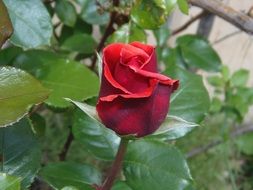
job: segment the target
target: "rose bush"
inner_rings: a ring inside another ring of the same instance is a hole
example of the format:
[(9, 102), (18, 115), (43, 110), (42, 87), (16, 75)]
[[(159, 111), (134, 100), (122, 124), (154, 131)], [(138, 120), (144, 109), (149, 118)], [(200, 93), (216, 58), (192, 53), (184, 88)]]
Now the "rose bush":
[(171, 93), (178, 88), (179, 82), (178, 80), (174, 80), (158, 73), (155, 49), (153, 46), (147, 45), (137, 42), (133, 42), (129, 44), (115, 43), (104, 48), (103, 53), (103, 69), (101, 85), (97, 106), (96, 106), (98, 114), (105, 126), (113, 130), (120, 135), (133, 135), (140, 137), (153, 133), (160, 125), (164, 120), (169, 108), (169, 102)]
[[(192, 1), (182, 0), (134, 0), (130, 1), (120, 0), (99, 0), (95, 1), (81, 0), (0, 0), (0, 143), (0, 158), (1, 162), (0, 181), (0, 190), (8, 189), (15, 190), (71, 189), (82, 190), (86, 189), (114, 190), (118, 189), (151, 190), (212, 189), (219, 186), (219, 189), (253, 189), (252, 178), (249, 174), (252, 170), (252, 135), (248, 123), (242, 123), (253, 102), (253, 89), (249, 82), (250, 73), (243, 68), (232, 73), (229, 68), (223, 64), (213, 45), (222, 40), (225, 34), (219, 33), (213, 44), (208, 41), (208, 33), (200, 33), (208, 26), (202, 21), (198, 26), (198, 34), (183, 32), (185, 22), (176, 29), (172, 23), (176, 20), (173, 15), (169, 15), (179, 8), (185, 14), (193, 13), (188, 8), (187, 4), (198, 5)], [(164, 75), (180, 80), (180, 88), (172, 97), (171, 94), (178, 86), (178, 82), (158, 73), (161, 66)], [(210, 151), (205, 149), (206, 145), (213, 144), (218, 138), (221, 142)], [(159, 54), (159, 63), (156, 59), (155, 48), (141, 43), (155, 43)], [(247, 132), (232, 138), (226, 138), (242, 129)], [(97, 65), (104, 72), (97, 76)], [(93, 101), (98, 97), (97, 112)], [(214, 0), (206, 1), (201, 8), (208, 9), (205, 5)], [(98, 56), (104, 48), (103, 60)], [(154, 134), (148, 135), (157, 129), (162, 122), (160, 129)], [(209, 82), (210, 95), (205, 86)], [(219, 5), (231, 8), (221, 2)], [(102, 81), (102, 85), (99, 96), (99, 87)], [(204, 147), (205, 151), (196, 151)], [(114, 129), (118, 135), (108, 128)], [(170, 114), (166, 115), (169, 108)]]

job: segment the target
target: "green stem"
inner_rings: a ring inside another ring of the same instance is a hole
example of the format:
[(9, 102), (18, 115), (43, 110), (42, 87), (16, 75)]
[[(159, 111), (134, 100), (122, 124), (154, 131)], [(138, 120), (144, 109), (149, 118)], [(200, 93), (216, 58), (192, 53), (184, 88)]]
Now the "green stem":
[(120, 144), (118, 150), (116, 157), (113, 163), (109, 173), (103, 184), (100, 188), (97, 189), (101, 190), (110, 190), (115, 180), (115, 179), (119, 172), (121, 168), (123, 160), (127, 147), (129, 140), (127, 139), (121, 138)]

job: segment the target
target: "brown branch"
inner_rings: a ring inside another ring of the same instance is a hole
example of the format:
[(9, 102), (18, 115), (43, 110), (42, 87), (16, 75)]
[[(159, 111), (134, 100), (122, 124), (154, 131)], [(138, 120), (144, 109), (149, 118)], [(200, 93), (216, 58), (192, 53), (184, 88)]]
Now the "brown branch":
[[(187, 153), (186, 157), (189, 158), (193, 157), (202, 153), (204, 153), (208, 151), (208, 150), (217, 146), (218, 145), (222, 144), (222, 143), (226, 141), (220, 139), (209, 143), (209, 144), (195, 148), (188, 153)], [(239, 136), (243, 135), (247, 133), (253, 132), (253, 126), (249, 126), (245, 125), (247, 126), (241, 127), (232, 132), (230, 135), (231, 138), (235, 138)]]
[(28, 116), (31, 116), (32, 115), (40, 109), (43, 105), (43, 103), (39, 103), (41, 104), (38, 104), (34, 106), (33, 107), (28, 114)]
[[(237, 31), (232, 32), (224, 36), (217, 40), (212, 43), (213, 45), (221, 42), (229, 38), (241, 33), (242, 31), (241, 30), (237, 30)], [(253, 6), (252, 6), (247, 13), (247, 15), (250, 15), (248, 16), (253, 17)]]
[(188, 0), (189, 3), (193, 5), (204, 9), (222, 18), (228, 22), (241, 29), (241, 30), (246, 32), (250, 34), (253, 34), (253, 18), (244, 13), (237, 11), (221, 2), (218, 0)]
[(228, 34), (215, 41), (211, 44), (214, 44), (212, 45), (217, 44), (229, 38), (241, 33), (243, 31), (239, 30), (237, 31), (235, 31)]
[(66, 141), (62, 150), (59, 154), (58, 156), (60, 161), (64, 161), (65, 160), (69, 149), (71, 144), (74, 139), (74, 137), (72, 133), (71, 129), (70, 127), (70, 131)]
[(186, 29), (193, 23), (199, 19), (207, 14), (205, 11), (202, 11), (202, 12), (191, 18), (191, 19), (181, 26), (173, 31), (172, 30), (172, 34), (170, 35), (175, 35), (181, 32)]
[[(115, 30), (113, 27), (114, 22), (115, 23), (117, 15), (117, 13), (115, 10), (111, 12), (110, 16), (110, 20), (101, 39), (99, 43), (93, 56), (92, 61), (90, 68), (92, 70), (94, 70), (96, 65), (97, 57), (96, 52), (100, 52), (102, 48), (103, 48), (105, 43), (107, 39)], [(113, 5), (114, 7), (118, 7), (119, 5), (119, 0), (113, 0)]]

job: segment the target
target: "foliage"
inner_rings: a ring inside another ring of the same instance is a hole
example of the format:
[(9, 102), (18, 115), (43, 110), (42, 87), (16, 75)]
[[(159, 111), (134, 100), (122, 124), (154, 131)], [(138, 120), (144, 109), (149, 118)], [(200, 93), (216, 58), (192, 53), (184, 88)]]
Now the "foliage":
[[(252, 179), (247, 174), (252, 174), (252, 133), (242, 134), (233, 133), (242, 123), (253, 102), (253, 90), (248, 85), (249, 71), (241, 69), (231, 74), (228, 67), (224, 66), (218, 54), (207, 40), (197, 35), (185, 35), (177, 37), (175, 47), (171, 46), (167, 43), (172, 34), (167, 25), (168, 18), (177, 7), (186, 15), (189, 11), (187, 0), (136, 0), (132, 1), (86, 0), (15, 0), (3, 0), (0, 4), (0, 46), (4, 44), (0, 53), (0, 189), (6, 190), (32, 189), (46, 189), (50, 187), (56, 189), (71, 190), (94, 189), (95, 185), (101, 185), (117, 152), (121, 138), (103, 125), (96, 114), (95, 106), (98, 93), (102, 61), (99, 53), (106, 44), (117, 42), (127, 43), (135, 41), (148, 42), (150, 34), (154, 37), (160, 71), (172, 78), (181, 80), (179, 88), (172, 96), (170, 102), (170, 111), (161, 127), (153, 134), (140, 139), (129, 137), (130, 141), (123, 163), (122, 171), (113, 186), (112, 190), (140, 190), (159, 189), (163, 190), (222, 189), (234, 188), (249, 189), (253, 188)], [(193, 156), (192, 151), (215, 141), (217, 145)], [(205, 84), (207, 80), (214, 93), (208, 91)], [(197, 74), (198, 71), (205, 71), (208, 77)], [(8, 41), (6, 41), (13, 28), (14, 31)], [(243, 164), (239, 163), (243, 159)]]

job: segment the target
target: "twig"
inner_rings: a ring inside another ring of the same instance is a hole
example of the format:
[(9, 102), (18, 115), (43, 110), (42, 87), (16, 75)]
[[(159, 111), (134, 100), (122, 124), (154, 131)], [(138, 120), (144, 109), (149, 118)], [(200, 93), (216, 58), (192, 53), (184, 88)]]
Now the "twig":
[(217, 40), (212, 43), (213, 45), (221, 42), (225, 40), (238, 34), (242, 32), (241, 30), (237, 30), (239, 31), (235, 31), (224, 36)]
[(197, 15), (193, 17), (188, 21), (180, 27), (174, 30), (171, 35), (175, 35), (179, 33), (188, 28), (191, 24), (207, 14), (205, 11), (203, 11)]
[(100, 10), (106, 11), (105, 10), (107, 9), (97, 0), (95, 0), (96, 4), (96, 6), (98, 6)]
[(35, 105), (28, 114), (28, 116), (31, 116), (32, 115), (40, 109), (43, 105), (43, 103), (41, 103), (36, 105)]
[(60, 21), (55, 24), (54, 23), (54, 27), (53, 25), (54, 29), (57, 29), (62, 23)]
[[(213, 45), (221, 42), (229, 38), (241, 33), (242, 31), (241, 30), (237, 30), (237, 31), (232, 32), (224, 36), (217, 40), (212, 43)], [(248, 11), (246, 14), (250, 16), (251, 17), (252, 17), (251, 12), (253, 12), (253, 5)]]
[[(103, 48), (105, 43), (107, 39), (115, 30), (113, 27), (113, 25), (115, 21), (117, 16), (117, 12), (116, 11), (112, 11), (110, 15), (110, 20), (101, 39), (97, 47), (95, 52), (96, 52), (100, 52), (102, 48)], [(96, 65), (97, 58), (96, 53), (94, 53), (92, 60), (92, 63), (90, 67), (91, 70), (94, 70)], [(119, 6), (119, 0), (113, 0), (113, 6), (115, 7)]]
[(248, 33), (253, 34), (253, 18), (244, 13), (237, 11), (218, 0), (188, 0), (189, 3), (195, 6), (197, 6), (204, 9), (220, 17), (239, 28), (243, 31), (247, 32)]
[(71, 129), (70, 127), (70, 131), (66, 141), (62, 150), (59, 154), (58, 156), (60, 161), (64, 161), (65, 160), (69, 149), (72, 142), (74, 138), (73, 134), (72, 133)]
[[(200, 154), (203, 153), (207, 152), (208, 150), (218, 145), (219, 145), (225, 141), (220, 139), (218, 140), (216, 140), (206, 145), (195, 148), (189, 152), (186, 156), (188, 158), (190, 158)], [(246, 127), (242, 127), (238, 129), (237, 129), (230, 134), (231, 139), (232, 138), (235, 138), (244, 134), (251, 132), (253, 132), (253, 126), (244, 126)]]

